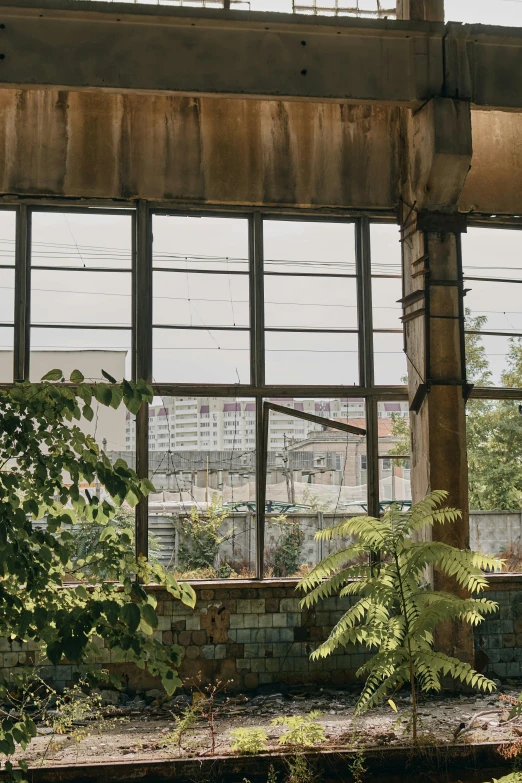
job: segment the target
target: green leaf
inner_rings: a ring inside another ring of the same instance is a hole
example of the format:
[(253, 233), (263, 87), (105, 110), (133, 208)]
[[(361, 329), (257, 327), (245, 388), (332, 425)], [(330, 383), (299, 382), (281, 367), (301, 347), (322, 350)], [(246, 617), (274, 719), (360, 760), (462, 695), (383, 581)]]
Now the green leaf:
[(132, 602), (127, 602), (122, 608), (120, 612), (120, 618), (126, 625), (130, 634), (134, 634), (136, 630), (137, 630), (141, 620), (141, 615), (140, 610), (137, 604)]
[(83, 407), (82, 411), (84, 418), (88, 420), (89, 422), (93, 420), (94, 414), (93, 410), (90, 405), (86, 404)]
[(20, 403), (24, 401), (24, 395), (20, 388), (16, 387), (15, 387), (10, 390), (10, 391), (9, 395), (12, 400), (18, 403)]
[(78, 370), (73, 370), (70, 376), (70, 382), (75, 384), (79, 384), (83, 383), (85, 379), (83, 374)]
[(23, 506), (24, 511), (28, 514), (32, 514), (36, 518), (38, 515), (39, 509), (38, 505), (34, 499), (30, 498), (24, 501)]
[(97, 401), (106, 406), (110, 406), (112, 398), (112, 392), (111, 387), (104, 383), (97, 383), (93, 388), (93, 392), (95, 397)]
[(156, 613), (154, 609), (151, 605), (147, 604), (142, 604), (140, 607), (142, 619), (153, 629), (156, 629), (158, 626), (158, 618)]
[(116, 384), (117, 382), (115, 378), (114, 378), (104, 370), (102, 368), (101, 372), (103, 377), (107, 380), (112, 384)]
[(62, 657), (63, 653), (63, 649), (61, 643), (57, 640), (48, 644), (46, 652), (47, 656), (53, 665), (57, 665), (60, 661)]
[(153, 484), (148, 478), (145, 478), (141, 480), (141, 488), (142, 492), (146, 497), (149, 493), (153, 492), (156, 492), (156, 489)]
[(42, 377), (41, 381), (59, 381), (63, 379), (63, 374), (62, 370), (58, 369), (53, 369), (48, 372)]
[(112, 398), (110, 404), (113, 409), (117, 409), (121, 403), (123, 396), (123, 392), (120, 386), (114, 386), (111, 390), (112, 394)]
[(182, 682), (175, 671), (169, 668), (162, 676), (162, 683), (165, 690), (170, 697), (178, 687), (182, 686)]
[(137, 414), (141, 407), (142, 403), (141, 396), (133, 396), (133, 397), (125, 401), (126, 406), (130, 413)]
[(63, 652), (67, 659), (72, 662), (77, 662), (81, 660), (85, 645), (86, 640), (85, 637), (73, 636), (63, 639)]
[(129, 506), (132, 508), (137, 505), (140, 499), (139, 495), (132, 489), (129, 489), (125, 497), (125, 499)]
[(86, 404), (90, 405), (92, 398), (92, 391), (90, 386), (84, 383), (78, 385), (76, 390), (77, 396), (81, 398)]

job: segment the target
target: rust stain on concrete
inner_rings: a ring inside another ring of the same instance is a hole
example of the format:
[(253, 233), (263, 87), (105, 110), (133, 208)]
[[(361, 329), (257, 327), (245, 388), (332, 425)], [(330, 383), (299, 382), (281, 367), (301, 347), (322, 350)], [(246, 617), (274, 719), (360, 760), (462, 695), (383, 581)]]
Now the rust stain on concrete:
[(398, 108), (211, 98), (8, 89), (0, 91), (0, 189), (1, 193), (108, 198), (136, 198), (230, 204), (392, 208), (397, 200), (398, 162), (395, 147), (398, 130)]

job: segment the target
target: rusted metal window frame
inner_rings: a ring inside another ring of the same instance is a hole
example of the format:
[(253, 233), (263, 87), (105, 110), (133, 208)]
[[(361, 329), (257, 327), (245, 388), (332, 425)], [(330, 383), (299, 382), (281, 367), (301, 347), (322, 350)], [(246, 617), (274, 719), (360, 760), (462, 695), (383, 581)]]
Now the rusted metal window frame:
[[(97, 213), (132, 214), (132, 374), (151, 383), (153, 378), (152, 357), (152, 222), (154, 214), (233, 216), (247, 218), (249, 226), (250, 348), (250, 384), (190, 384), (152, 383), (155, 394), (174, 396), (242, 396), (254, 398), (256, 403), (256, 452), (263, 455), (267, 450), (268, 412), (266, 397), (332, 397), (354, 395), (364, 398), (366, 404), (368, 472), (368, 514), (379, 515), (378, 419), (377, 406), (380, 400), (406, 400), (407, 392), (404, 386), (375, 386), (373, 372), (373, 345), (370, 225), (375, 222), (396, 223), (392, 215), (370, 214), (352, 211), (326, 213), (316, 210), (283, 209), (182, 205), (168, 205), (145, 201), (117, 202), (98, 200), (30, 199), (16, 200), (16, 206), (3, 202), (3, 208), (17, 210), (15, 285), (16, 294), (14, 362), (17, 370), (12, 377), (22, 380), (29, 378), (30, 324), (30, 273), (31, 211), (80, 212), (86, 214), (94, 207)], [(354, 224), (358, 315), (359, 382), (357, 386), (333, 385), (265, 384), (265, 352), (263, 226), (264, 220), (279, 220), (307, 222), (345, 222)], [(256, 579), (263, 579), (266, 471), (261, 458), (256, 466), (256, 528), (257, 540)], [(141, 477), (148, 476), (148, 406), (143, 406), (136, 419), (136, 470)], [(138, 554), (147, 556), (148, 524), (148, 503), (145, 499), (136, 508), (136, 546)]]

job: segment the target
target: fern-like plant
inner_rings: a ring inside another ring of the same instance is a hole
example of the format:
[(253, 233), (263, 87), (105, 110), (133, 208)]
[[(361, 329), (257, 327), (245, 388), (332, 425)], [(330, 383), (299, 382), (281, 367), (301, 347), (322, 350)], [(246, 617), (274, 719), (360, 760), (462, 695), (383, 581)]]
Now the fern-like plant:
[[(483, 569), (495, 570), (501, 566), (501, 561), (475, 552), (460, 550), (442, 542), (412, 540), (415, 534), (438, 523), (454, 523), (462, 514), (456, 509), (440, 507), (448, 496), (445, 491), (435, 491), (405, 512), (392, 505), (381, 518), (355, 517), (315, 534), (321, 540), (346, 539), (353, 541), (325, 558), (298, 585), (308, 594), (301, 603), (308, 608), (334, 593), (342, 597), (356, 596), (357, 600), (334, 627), (327, 640), (311, 654), (314, 659), (326, 657), (339, 648), (356, 643), (377, 651), (357, 672), (358, 676), (366, 676), (366, 681), (356, 707), (356, 715), (377, 704), (408, 681), (411, 687), (413, 740), (417, 740), (417, 691), (440, 691), (442, 676), (448, 675), (475, 688), (489, 692), (495, 688), (493, 682), (477, 672), (468, 664), (434, 649), (434, 633), (440, 623), (457, 620), (465, 621), (474, 626), (483, 621), (484, 616), (497, 611), (498, 605), (481, 597), (462, 598), (450, 592), (434, 591), (422, 586), (424, 572), (429, 565), (454, 578), (458, 585), (471, 594), (480, 594), (487, 586)], [(362, 555), (368, 555), (368, 565), (360, 565)]]
[(271, 725), (276, 726), (281, 725), (288, 729), (279, 738), (279, 744), (306, 747), (311, 747), (316, 744), (322, 743), (327, 739), (322, 725), (316, 720), (323, 714), (319, 711), (311, 711), (308, 715), (284, 716), (277, 717), (271, 721)]
[(230, 749), (242, 755), (252, 755), (267, 751), (267, 732), (261, 728), (251, 727), (253, 728), (242, 728), (234, 729), (231, 733), (234, 741)]

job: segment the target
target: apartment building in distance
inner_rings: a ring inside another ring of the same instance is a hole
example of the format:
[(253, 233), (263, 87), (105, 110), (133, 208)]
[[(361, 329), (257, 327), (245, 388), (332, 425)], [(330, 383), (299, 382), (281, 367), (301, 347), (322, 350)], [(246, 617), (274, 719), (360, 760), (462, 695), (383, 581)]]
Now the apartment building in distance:
[[(203, 397), (167, 397), (161, 404), (149, 406), (149, 448), (151, 452), (166, 451), (247, 451), (255, 449), (255, 404), (253, 400), (244, 399)], [(365, 406), (363, 398), (311, 399), (285, 399), (270, 399), (281, 406), (331, 419), (365, 419)], [(306, 439), (310, 433), (321, 429), (320, 425), (280, 413), (271, 412), (268, 439), (268, 450), (275, 451)], [(378, 418), (390, 418), (394, 415), (409, 416), (407, 402), (379, 402)], [(126, 424), (126, 451), (135, 451), (135, 419), (128, 414)]]

